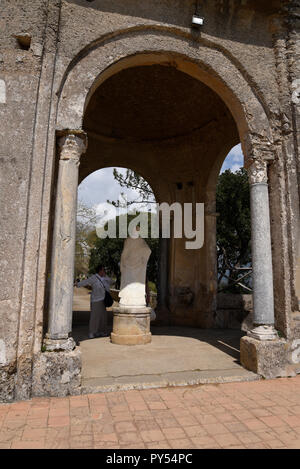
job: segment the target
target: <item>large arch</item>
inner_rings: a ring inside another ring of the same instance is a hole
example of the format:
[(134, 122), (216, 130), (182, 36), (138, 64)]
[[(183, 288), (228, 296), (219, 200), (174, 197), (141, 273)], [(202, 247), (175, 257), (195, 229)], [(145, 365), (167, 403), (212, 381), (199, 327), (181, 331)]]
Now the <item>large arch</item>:
[[(215, 249), (216, 213), (215, 207), (216, 189), (219, 167), (230, 149), (240, 141), (234, 119), (223, 100), (210, 88), (197, 79), (168, 63), (143, 65), (143, 60), (139, 66), (126, 67), (109, 76), (101, 77), (86, 103), (82, 127), (88, 136), (88, 149), (80, 164), (79, 180), (100, 166), (125, 164), (144, 176), (153, 187), (157, 187), (157, 202), (205, 203), (205, 214), (206, 238), (205, 247), (197, 252), (186, 251), (184, 240), (172, 239), (169, 244), (168, 265), (164, 285), (168, 276), (168, 309), (172, 311), (170, 321), (178, 324), (197, 325), (208, 327), (213, 325), (216, 312), (216, 299), (217, 287), (215, 271), (216, 257)], [(186, 302), (193, 295), (193, 306), (189, 305), (189, 313), (186, 312)]]
[(225, 103), (236, 121), (245, 158), (265, 157), (269, 160), (273, 158), (270, 148), (273, 140), (265, 103), (257, 95), (252, 84), (248, 82), (247, 78), (232, 58), (229, 52), (226, 54), (210, 44), (194, 43), (188, 38), (178, 35), (170, 30), (145, 30), (128, 30), (90, 45), (73, 61), (64, 77), (58, 91), (59, 97), (56, 127), (58, 131), (82, 129), (84, 112), (87, 105), (96, 88), (108, 78), (122, 69), (134, 66), (160, 64), (170, 65), (200, 80), (218, 94)]

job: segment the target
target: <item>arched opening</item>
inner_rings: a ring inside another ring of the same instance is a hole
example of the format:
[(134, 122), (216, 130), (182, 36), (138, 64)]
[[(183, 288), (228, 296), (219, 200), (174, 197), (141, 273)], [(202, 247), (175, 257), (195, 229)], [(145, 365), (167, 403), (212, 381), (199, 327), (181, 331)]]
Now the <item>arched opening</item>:
[(102, 166), (123, 166), (132, 168), (144, 177), (154, 189), (158, 203), (205, 204), (205, 239), (203, 248), (195, 250), (185, 248), (186, 239), (170, 239), (168, 243), (167, 278), (167, 293), (161, 314), (162, 320), (171, 325), (182, 325), (207, 328), (214, 327), (214, 319), (216, 312), (216, 251), (215, 234), (216, 227), (215, 194), (219, 167), (230, 148), (239, 142), (238, 130), (230, 111), (218, 95), (200, 81), (174, 67), (158, 64), (127, 68), (118, 72), (103, 82), (89, 99), (84, 116), (83, 127), (88, 136), (89, 145), (86, 155), (82, 158), (79, 175), (80, 181), (88, 174)]
[[(78, 193), (74, 278), (79, 282), (88, 278), (95, 273), (96, 268), (100, 263), (104, 266), (106, 274), (111, 280), (110, 291), (116, 304), (118, 304), (121, 278), (120, 267), (121, 256), (124, 244), (124, 240), (120, 232), (120, 219), (125, 219), (126, 226), (142, 215), (147, 225), (146, 241), (152, 251), (147, 266), (145, 293), (147, 297), (147, 304), (155, 310), (157, 302), (157, 298), (159, 259), (159, 238), (151, 238), (151, 211), (156, 211), (156, 203), (155, 196), (151, 188), (143, 178), (136, 174), (134, 179), (130, 177), (130, 183), (127, 187), (119, 179), (126, 181), (131, 170), (119, 167), (101, 169), (89, 175), (79, 184)], [(78, 344), (87, 339), (92, 334), (101, 331), (94, 331), (93, 326), (90, 322), (91, 300), (91, 288), (85, 284), (81, 289), (74, 286), (73, 297), (73, 311), (72, 334)], [(107, 334), (109, 335), (112, 331), (113, 316), (112, 309), (108, 308)], [(111, 234), (102, 236), (102, 229), (108, 230), (108, 223), (115, 228)]]
[(251, 222), (250, 189), (247, 171), (243, 168), (244, 158), (240, 143), (232, 148), (224, 161), (219, 175), (216, 194), (217, 224), (217, 269), (218, 273), (217, 326), (224, 328), (239, 329), (246, 332), (252, 326), (253, 296), (253, 286), (251, 240)]
[[(153, 189), (158, 203), (169, 203), (192, 204), (194, 210), (197, 203), (205, 203), (204, 217), (205, 233), (203, 246), (199, 249), (186, 249), (186, 237), (161, 240), (160, 275), (159, 300), (156, 308), (158, 329), (152, 328), (152, 332), (160, 336), (172, 348), (171, 341), (191, 340), (190, 346), (197, 348), (199, 343), (204, 343), (233, 360), (237, 360), (240, 331), (212, 331), (200, 338), (199, 331), (221, 327), (218, 321), (216, 245), (216, 187), (221, 166), (229, 150), (239, 142), (238, 130), (232, 115), (220, 97), (200, 81), (173, 67), (159, 64), (126, 68), (106, 79), (89, 98), (83, 121), (83, 128), (87, 135), (89, 144), (86, 154), (82, 157), (79, 172), (80, 182), (100, 168), (109, 167), (127, 167), (140, 174), (147, 180)], [(88, 358), (92, 344), (82, 343), (85, 380), (93, 386), (92, 374), (101, 372), (101, 366), (92, 372)], [(106, 364), (108, 342), (106, 339), (97, 349)], [(135, 365), (137, 375), (145, 357), (143, 353)], [(148, 361), (153, 374), (162, 371)], [(219, 368), (219, 362), (208, 365)], [(185, 370), (170, 367), (176, 372)], [(124, 358), (116, 356), (116, 363)], [(190, 363), (190, 370), (194, 371), (194, 364)], [(225, 369), (230, 366), (229, 362), (224, 364)], [(177, 347), (185, 348), (183, 343)], [(111, 198), (104, 195), (104, 200)], [(227, 327), (224, 320), (222, 326)]]
[[(130, 56), (114, 63), (99, 74), (99, 67), (92, 63), (93, 70), (85, 82), (84, 90), (79, 97), (78, 106), (74, 106), (74, 87), (70, 87), (71, 80), (78, 80), (71, 71), (65, 84), (58, 114), (58, 135), (63, 135), (60, 162), (80, 159), (79, 182), (98, 168), (118, 166), (130, 168), (144, 177), (154, 190), (157, 202), (170, 205), (191, 206), (191, 213), (195, 214), (199, 204), (204, 205), (203, 220), (203, 243), (192, 248), (190, 240), (197, 241), (197, 222), (193, 219), (188, 230), (176, 236), (176, 215), (170, 217), (171, 235), (161, 243), (160, 269), (163, 274), (159, 287), (164, 286), (157, 309), (157, 317), (163, 326), (184, 327), (213, 331), (218, 326), (217, 319), (216, 188), (221, 167), (228, 152), (241, 141), (244, 149), (250, 150), (252, 143), (251, 137), (252, 119), (248, 120), (244, 111), (248, 104), (246, 98), (251, 90), (240, 77), (243, 89), (237, 89), (237, 97), (208, 65), (202, 68), (196, 63), (187, 61), (174, 54), (161, 54), (155, 53)], [(264, 188), (253, 182), (253, 203), (257, 233), (261, 230), (266, 234), (266, 247), (259, 240), (255, 247), (255, 255), (260, 268), (264, 263), (264, 273), (270, 271), (271, 259), (269, 236), (269, 206), (266, 179), (267, 163), (259, 159), (254, 165), (248, 154), (248, 161), (252, 166), (253, 180), (262, 181)], [(268, 308), (260, 308), (257, 322), (272, 339), (274, 321), (272, 279), (261, 282), (262, 276), (259, 270), (260, 278), (257, 298), (267, 304)], [(50, 326), (53, 338), (64, 339), (63, 334), (54, 330), (67, 330), (69, 324), (58, 325), (58, 320)], [(259, 221), (256, 201), (261, 198), (265, 213), (263, 224)], [(267, 141), (269, 130), (264, 112), (259, 115)], [(224, 339), (221, 345), (214, 331), (214, 343), (218, 349), (224, 348)], [(265, 302), (260, 290), (266, 286), (270, 294)], [(52, 299), (57, 299), (58, 286), (52, 288)], [(262, 107), (253, 99), (248, 106)], [(83, 148), (86, 134), (89, 147)], [(250, 157), (256, 159), (257, 146)], [(58, 205), (56, 220), (62, 211)], [(96, 48), (90, 55), (100, 54)], [(235, 359), (239, 351), (233, 347)], [(222, 66), (218, 72), (225, 77)], [(60, 175), (66, 174), (66, 170), (60, 169)], [(60, 245), (67, 249), (62, 238)], [(62, 252), (62, 248), (58, 246), (56, 252)], [(78, 70), (84, 66), (84, 58)], [(261, 258), (266, 257), (266, 262), (262, 263)], [(233, 348), (225, 345), (226, 350)]]

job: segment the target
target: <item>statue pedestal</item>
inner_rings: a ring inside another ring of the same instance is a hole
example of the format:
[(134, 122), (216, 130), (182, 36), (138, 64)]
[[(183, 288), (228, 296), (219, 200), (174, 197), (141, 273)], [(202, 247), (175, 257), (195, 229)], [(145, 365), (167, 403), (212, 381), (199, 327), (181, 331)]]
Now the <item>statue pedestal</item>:
[(113, 314), (113, 331), (111, 334), (111, 342), (120, 345), (144, 345), (151, 342), (152, 338), (150, 330), (150, 322), (151, 308), (148, 307), (121, 306), (112, 308)]

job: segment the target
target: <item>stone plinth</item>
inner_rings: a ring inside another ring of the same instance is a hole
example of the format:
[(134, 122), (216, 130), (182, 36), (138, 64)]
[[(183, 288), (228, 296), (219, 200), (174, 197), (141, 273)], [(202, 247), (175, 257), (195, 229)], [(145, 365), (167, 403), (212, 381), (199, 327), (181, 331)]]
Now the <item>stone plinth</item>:
[(151, 308), (147, 307), (136, 308), (132, 307), (120, 307), (112, 308), (114, 314), (113, 323), (113, 331), (111, 334), (111, 342), (120, 345), (144, 345), (151, 342), (150, 322)]
[(33, 381), (32, 396), (43, 396), (62, 397), (70, 395), (77, 395), (81, 394), (81, 372), (82, 368), (81, 351), (77, 346), (73, 351), (49, 352), (41, 353), (35, 356), (33, 371)]
[[(255, 339), (248, 336), (246, 336), (241, 339), (240, 346), (240, 359), (242, 366), (249, 370), (262, 376), (267, 379), (272, 379), (272, 378), (289, 376), (289, 366), (287, 358), (288, 345), (285, 339), (268, 340), (264, 341)], [(295, 375), (294, 374), (291, 369), (291, 375)]]
[(5, 366), (0, 366), (0, 402), (8, 402), (14, 400), (15, 396), (15, 383), (16, 375), (17, 371), (16, 362), (12, 362), (12, 363)]

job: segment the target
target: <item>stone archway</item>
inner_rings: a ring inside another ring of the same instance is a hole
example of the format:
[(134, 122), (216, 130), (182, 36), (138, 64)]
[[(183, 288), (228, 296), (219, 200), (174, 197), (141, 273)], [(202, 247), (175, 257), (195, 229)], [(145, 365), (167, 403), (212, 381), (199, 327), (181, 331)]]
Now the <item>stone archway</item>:
[(237, 124), (245, 158), (265, 157), (269, 159), (273, 159), (271, 147), (273, 140), (272, 133), (268, 117), (268, 109), (263, 97), (259, 96), (254, 86), (248, 82), (247, 74), (243, 72), (243, 68), (229, 52), (211, 44), (198, 44), (194, 47), (190, 40), (165, 28), (135, 30), (134, 28), (116, 34), (112, 37), (105, 37), (95, 43), (90, 45), (72, 61), (66, 71), (59, 89), (59, 100), (57, 118), (57, 131), (82, 129), (84, 112), (90, 98), (101, 83), (114, 74), (125, 68), (142, 65), (161, 64), (168, 64), (196, 78), (214, 90), (226, 104), (233, 116)]
[[(264, 109), (264, 104), (254, 92), (242, 73), (224, 52), (200, 45), (196, 50), (183, 38), (170, 36), (161, 32), (147, 31), (147, 49), (145, 45), (145, 34), (133, 33), (99, 44), (84, 52), (70, 67), (61, 87), (57, 119), (57, 130), (60, 137), (61, 150), (58, 191), (54, 233), (55, 240), (52, 257), (53, 275), (50, 299), (50, 317), (48, 334), (44, 345), (50, 350), (65, 348), (72, 349), (74, 345), (69, 337), (70, 309), (60, 298), (62, 277), (59, 259), (64, 259), (64, 263), (73, 264), (71, 253), (74, 235), (69, 237), (61, 236), (62, 228), (74, 213), (75, 194), (70, 199), (70, 203), (66, 203), (65, 185), (68, 184), (66, 166), (71, 165), (77, 185), (79, 158), (85, 152), (82, 141), (86, 139), (84, 128), (84, 116), (98, 90), (118, 73), (140, 67), (152, 68), (156, 66), (173, 68), (201, 83), (223, 103), (237, 127), (238, 131), (235, 137), (241, 140), (250, 176), (252, 205), (254, 290), (254, 323), (256, 327), (252, 334), (257, 340), (273, 339), (277, 336), (274, 331), (274, 310), (269, 208), (267, 177), (267, 162), (273, 158), (272, 149), (272, 138), (268, 117)], [(214, 256), (212, 244), (205, 249), (205, 268), (203, 292), (207, 293), (201, 321), (196, 324), (205, 327), (213, 327), (212, 316), (215, 298), (214, 283)], [(184, 265), (182, 249), (174, 241), (171, 250), (171, 257), (169, 275), (171, 280), (169, 309), (176, 312), (176, 303), (174, 299), (183, 293), (177, 289), (175, 262), (176, 255), (181, 252), (181, 261)], [(211, 233), (215, 228), (215, 220), (207, 221), (213, 214), (214, 197), (213, 188), (216, 181), (218, 164), (215, 160), (208, 178), (209, 183), (205, 201), (212, 212), (206, 214), (207, 224)], [(64, 295), (71, 290), (65, 281)], [(222, 160), (222, 151), (220, 147), (217, 160)], [(170, 202), (176, 191), (170, 191), (169, 196)], [(199, 283), (199, 278), (192, 273), (193, 280)], [(182, 186), (180, 180), (177, 189), (181, 190)], [(188, 200), (181, 197), (180, 202)], [(187, 268), (183, 269), (190, 274)]]
[[(209, 88), (199, 81), (171, 66), (158, 64), (152, 65), (125, 68), (107, 79), (99, 86), (87, 105), (83, 123), (83, 127), (88, 136), (89, 144), (86, 155), (82, 158), (80, 168), (80, 179), (100, 166), (115, 165), (124, 165), (134, 169), (145, 177), (154, 189), (159, 203), (205, 203), (207, 207), (205, 224), (207, 228), (207, 240), (204, 248), (197, 253), (185, 249), (185, 240), (171, 239), (169, 245), (169, 259), (165, 274), (168, 279), (168, 309), (172, 312), (167, 321), (172, 324), (206, 327), (213, 327), (216, 305), (216, 289), (215, 266), (216, 262), (215, 243), (216, 217), (215, 210), (215, 187), (207, 192), (207, 180), (211, 179), (215, 164), (227, 155), (227, 150), (240, 140), (234, 120), (222, 100)], [(216, 186), (217, 174), (214, 179)]]

